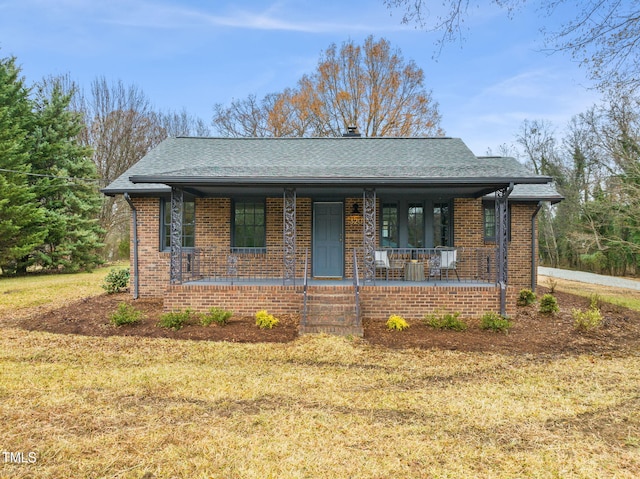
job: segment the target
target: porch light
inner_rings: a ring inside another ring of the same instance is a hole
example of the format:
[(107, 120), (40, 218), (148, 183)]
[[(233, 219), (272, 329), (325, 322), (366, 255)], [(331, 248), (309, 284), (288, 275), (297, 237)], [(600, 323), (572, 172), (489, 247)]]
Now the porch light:
[(359, 207), (359, 203), (353, 203), (351, 212), (347, 217), (347, 222), (351, 225), (359, 225), (363, 224), (363, 217)]

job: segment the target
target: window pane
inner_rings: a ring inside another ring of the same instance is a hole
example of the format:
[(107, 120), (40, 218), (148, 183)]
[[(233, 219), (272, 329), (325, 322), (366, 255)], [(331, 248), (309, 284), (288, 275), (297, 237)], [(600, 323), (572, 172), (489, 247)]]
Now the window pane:
[(384, 247), (399, 247), (398, 238), (398, 210), (397, 205), (391, 204), (383, 204), (382, 211), (381, 245)]
[[(182, 247), (195, 247), (195, 202), (193, 199), (187, 200), (186, 198), (183, 202), (183, 220), (182, 243)], [(170, 200), (163, 200), (162, 206), (163, 210), (163, 216), (161, 224), (161, 249), (165, 250), (170, 248), (171, 242), (171, 204)]]
[(264, 248), (266, 244), (265, 225), (265, 206), (263, 202), (241, 201), (236, 201), (234, 208), (234, 247), (257, 248)]
[(408, 210), (408, 246), (414, 248), (420, 248), (424, 247), (424, 209), (422, 205), (418, 204), (410, 204)]
[(496, 235), (496, 224), (495, 209), (494, 205), (489, 206), (484, 206), (484, 233), (485, 239), (495, 239)]
[(433, 212), (434, 224), (434, 246), (450, 246), (450, 218), (449, 205), (446, 203), (435, 203)]

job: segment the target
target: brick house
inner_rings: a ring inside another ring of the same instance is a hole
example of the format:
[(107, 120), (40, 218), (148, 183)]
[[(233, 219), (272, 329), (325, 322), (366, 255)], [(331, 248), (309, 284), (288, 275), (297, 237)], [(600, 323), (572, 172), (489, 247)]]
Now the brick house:
[(515, 297), (522, 288), (536, 288), (536, 215), (543, 201), (556, 202), (562, 200), (547, 177), (532, 174), (512, 157), (476, 157), (459, 138), (362, 138), (354, 134), (339, 138), (168, 138), (102, 191), (107, 195), (124, 195), (132, 210), (132, 290), (135, 297), (163, 296), (165, 310), (190, 308), (201, 312), (215, 305), (246, 315), (264, 308), (275, 314), (300, 313), (302, 332), (324, 331), (362, 335), (361, 317), (384, 321), (392, 313), (415, 319), (434, 311), (457, 311), (470, 318), (489, 310), (508, 314), (515, 305)]

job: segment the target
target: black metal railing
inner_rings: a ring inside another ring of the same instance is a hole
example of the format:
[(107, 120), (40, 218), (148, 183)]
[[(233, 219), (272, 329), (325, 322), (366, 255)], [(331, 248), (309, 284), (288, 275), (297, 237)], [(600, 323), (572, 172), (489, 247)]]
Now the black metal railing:
[[(365, 281), (418, 282), (466, 282), (497, 283), (497, 248), (459, 248), (382, 248), (375, 251), (375, 278), (360, 277), (366, 270), (364, 252), (363, 248), (354, 248), (351, 260), (353, 264), (347, 266), (347, 273), (358, 287)], [(182, 282), (202, 281), (232, 283), (267, 281), (273, 283), (309, 285), (311, 252), (307, 248), (304, 255), (298, 253), (295, 258), (294, 277), (285, 279), (284, 258), (283, 251), (250, 248), (233, 250), (221, 247), (183, 249), (181, 258), (182, 274)]]
[(437, 281), (474, 282), (493, 283), (497, 282), (497, 248), (437, 247), (439, 248), (384, 248), (376, 250), (375, 254), (376, 270), (376, 279), (383, 279), (389, 281)]

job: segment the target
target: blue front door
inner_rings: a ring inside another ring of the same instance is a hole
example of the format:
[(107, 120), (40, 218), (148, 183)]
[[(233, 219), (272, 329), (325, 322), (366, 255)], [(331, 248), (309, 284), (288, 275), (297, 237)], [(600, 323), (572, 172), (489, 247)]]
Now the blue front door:
[(314, 204), (313, 231), (313, 276), (318, 277), (342, 277), (344, 266), (343, 233), (343, 202), (319, 202)]

